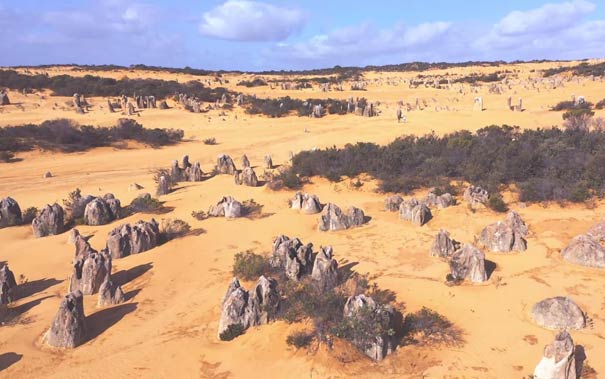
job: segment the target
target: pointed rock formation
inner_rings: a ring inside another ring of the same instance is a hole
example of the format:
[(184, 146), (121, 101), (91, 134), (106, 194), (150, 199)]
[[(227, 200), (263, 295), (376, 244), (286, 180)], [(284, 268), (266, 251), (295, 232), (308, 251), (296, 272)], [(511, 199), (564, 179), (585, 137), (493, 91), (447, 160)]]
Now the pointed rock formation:
[(336, 205), (332, 203), (328, 203), (324, 208), (320, 217), (318, 228), (321, 231), (334, 231), (348, 229), (351, 227), (360, 226), (365, 222), (365, 216), (362, 210), (354, 207), (350, 207), (347, 212), (347, 214), (343, 213), (341, 209)]
[(222, 154), (217, 157), (217, 161), (216, 170), (221, 174), (225, 174), (234, 175), (236, 172), (236, 168), (234, 163), (231, 157), (227, 155), (223, 154)]
[(85, 317), (83, 309), (83, 294), (79, 291), (75, 291), (66, 295), (61, 303), (58, 311), (49, 329), (44, 338), (45, 342), (51, 346), (62, 348), (75, 348), (84, 342), (86, 337), (86, 330)]
[(99, 252), (90, 249), (89, 251), (77, 256), (74, 260), (73, 267), (73, 273), (70, 279), (69, 292), (79, 290), (85, 295), (97, 293), (105, 280), (108, 280), (111, 272), (111, 257), (106, 250)]
[(47, 204), (32, 221), (32, 228), (34, 236), (38, 238), (62, 233), (65, 229), (64, 224), (64, 212), (62, 207), (55, 202), (52, 206)]
[(290, 202), (291, 209), (301, 209), (304, 214), (315, 214), (321, 212), (322, 208), (318, 196), (305, 193), (297, 192), (294, 197)]
[(99, 197), (95, 198), (86, 205), (84, 212), (84, 223), (87, 225), (105, 225), (119, 218), (121, 211), (121, 202), (112, 195), (114, 194), (106, 194), (103, 198)]
[(528, 231), (527, 227), (519, 215), (515, 211), (510, 211), (507, 215), (505, 221), (499, 221), (484, 228), (480, 235), (479, 240), (485, 247), (494, 252), (526, 251), (527, 247), (527, 243), (524, 237), (527, 235)]
[(476, 208), (484, 205), (488, 201), (489, 197), (489, 193), (484, 189), (479, 186), (475, 186), (471, 185), (465, 191), (463, 195), (464, 200), (470, 204), (472, 208)]
[(331, 246), (320, 247), (320, 250), (315, 258), (311, 275), (312, 280), (314, 280), (322, 290), (330, 290), (338, 285), (338, 263), (333, 257), (333, 250)]
[(397, 195), (393, 195), (385, 199), (384, 203), (384, 207), (386, 211), (394, 212), (398, 211), (400, 208), (401, 204), (404, 200), (401, 196)]
[(7, 197), (0, 200), (0, 228), (8, 227), (11, 226), (20, 225), (22, 221), (22, 214), (19, 205), (15, 200), (10, 197)]
[(98, 300), (97, 306), (101, 307), (119, 304), (124, 302), (124, 294), (122, 290), (121, 286), (114, 284), (109, 277), (101, 284), (99, 291)]
[(272, 157), (270, 155), (266, 155), (264, 158), (264, 164), (266, 169), (273, 169), (273, 164)]
[(460, 243), (452, 239), (448, 231), (442, 229), (441, 228), (436, 236), (432, 246), (430, 250), (430, 255), (444, 259), (449, 259), (460, 247)]
[(0, 270), (0, 305), (4, 305), (8, 304), (13, 300), (11, 295), (12, 291), (17, 285), (13, 272), (9, 269), (8, 264), (5, 263)]
[(258, 179), (254, 170), (250, 167), (245, 167), (241, 172), (237, 172), (234, 174), (235, 184), (238, 185), (244, 185), (254, 187), (258, 186)]
[(242, 168), (246, 168), (251, 167), (250, 162), (247, 156), (244, 153), (241, 158), (241, 164)]
[(454, 280), (469, 280), (476, 283), (487, 281), (487, 274), (485, 268), (485, 257), (484, 253), (471, 244), (466, 244), (452, 255), (449, 263), (452, 276)]

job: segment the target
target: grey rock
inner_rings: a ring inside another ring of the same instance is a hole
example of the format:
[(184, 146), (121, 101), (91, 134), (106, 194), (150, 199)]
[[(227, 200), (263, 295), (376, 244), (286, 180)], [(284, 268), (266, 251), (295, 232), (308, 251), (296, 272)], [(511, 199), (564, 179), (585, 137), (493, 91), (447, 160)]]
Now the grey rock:
[(0, 305), (4, 305), (9, 304), (12, 300), (12, 291), (17, 285), (13, 272), (9, 269), (8, 264), (5, 263), (0, 270)]
[(587, 235), (581, 235), (574, 238), (567, 247), (564, 248), (561, 253), (563, 259), (571, 263), (583, 266), (604, 269), (605, 267), (605, 248), (596, 240)]
[(290, 202), (291, 209), (301, 209), (304, 214), (315, 214), (320, 213), (322, 209), (321, 204), (318, 197), (315, 195), (305, 193), (297, 192), (294, 197)]
[(241, 164), (242, 168), (244, 168), (251, 167), (250, 162), (247, 156), (244, 153), (241, 158)]
[(402, 201), (399, 208), (399, 215), (401, 219), (408, 221), (412, 221), (413, 217), (413, 212), (414, 208), (421, 204), (414, 198), (410, 198), (412, 199)]
[(398, 211), (400, 208), (401, 204), (404, 200), (401, 196), (397, 195), (393, 195), (385, 199), (384, 203), (384, 207), (386, 211), (394, 212)]
[(580, 308), (574, 301), (567, 297), (559, 296), (545, 299), (535, 304), (532, 308), (531, 314), (534, 321), (539, 325), (545, 328), (556, 330), (582, 329), (586, 327), (586, 320), (584, 312)]
[(0, 228), (12, 226), (20, 225), (22, 221), (22, 213), (18, 203), (10, 197), (7, 197), (0, 200)]
[(264, 158), (264, 164), (266, 169), (271, 169), (273, 168), (273, 164), (272, 157), (270, 155), (266, 155)]
[(157, 185), (156, 194), (159, 196), (168, 194), (170, 191), (170, 184), (166, 176), (163, 175), (159, 177)]
[(61, 234), (64, 230), (64, 212), (62, 207), (55, 202), (52, 206), (47, 204), (32, 221), (32, 228), (34, 236), (38, 238), (47, 236)]
[(416, 225), (421, 226), (428, 222), (432, 218), (432, 214), (429, 208), (424, 204), (419, 204), (412, 209), (412, 215), (411, 222)]
[(319, 286), (322, 290), (330, 290), (338, 285), (338, 263), (333, 257), (333, 250), (331, 246), (320, 247), (320, 250), (316, 256), (313, 266), (311, 277)]
[(203, 177), (203, 173), (201, 169), (201, 166), (199, 162), (195, 162), (195, 164), (187, 170), (188, 175), (187, 176), (188, 181), (193, 182), (198, 182), (202, 181)]
[(474, 246), (470, 244), (465, 244), (462, 248), (458, 250), (452, 255), (449, 263), (451, 274), (454, 280), (469, 280), (476, 283), (487, 281), (487, 274), (485, 268), (485, 257), (484, 253)]
[(149, 222), (140, 220), (133, 225), (127, 224), (121, 225), (109, 232), (107, 243), (107, 250), (113, 259), (118, 259), (133, 254), (138, 254), (149, 250), (157, 246), (159, 242), (159, 224), (153, 219)]
[(455, 200), (453, 196), (449, 193), (444, 193), (440, 195), (435, 194), (434, 189), (429, 192), (427, 196), (423, 202), (429, 207), (436, 207), (440, 209), (446, 208), (455, 205)]
[(452, 239), (448, 231), (440, 229), (435, 238), (430, 250), (430, 255), (444, 259), (449, 259), (460, 247), (460, 243)]
[(117, 285), (112, 282), (110, 278), (107, 278), (100, 286), (97, 305), (100, 307), (119, 304), (124, 302), (124, 294), (122, 290), (121, 286)]
[(233, 218), (237, 218), (242, 216), (242, 204), (231, 196), (226, 196), (221, 199), (217, 204), (210, 207), (208, 212), (209, 216), (214, 217), (225, 217), (230, 219)]
[(217, 161), (216, 170), (221, 174), (225, 174), (234, 175), (236, 172), (236, 168), (234, 163), (231, 157), (227, 155), (223, 154), (222, 154), (217, 157)]
[(88, 225), (102, 225), (107, 224), (119, 218), (121, 211), (121, 202), (112, 195), (114, 194), (107, 194), (102, 198), (99, 197), (95, 198), (86, 205), (84, 212), (84, 223)]
[(58, 311), (53, 321), (49, 330), (45, 335), (44, 341), (51, 346), (62, 348), (75, 348), (84, 342), (86, 337), (86, 328), (85, 317), (83, 307), (83, 294), (79, 291), (75, 291), (66, 295), (61, 303)]
[(575, 346), (573, 340), (567, 331), (561, 331), (556, 336), (554, 341), (545, 347), (543, 356), (534, 371), (533, 378), (536, 379), (578, 379), (575, 363)]
[(471, 185), (465, 191), (463, 195), (464, 200), (470, 204), (474, 208), (484, 205), (489, 199), (489, 194), (486, 190), (479, 186), (475, 186)]
[(254, 170), (250, 167), (246, 167), (240, 172), (236, 172), (234, 175), (235, 180), (235, 184), (240, 185), (244, 185), (254, 187), (258, 186), (258, 179)]
[(528, 229), (521, 217), (516, 212), (510, 211), (503, 222), (499, 221), (484, 228), (481, 233), (479, 239), (482, 244), (491, 251), (497, 252), (525, 251), (527, 248), (527, 243), (524, 237), (528, 234)]
[(108, 279), (111, 272), (111, 257), (106, 250), (99, 252), (93, 250), (75, 257), (73, 265), (73, 273), (70, 279), (69, 292), (78, 290), (87, 295), (93, 294), (98, 292), (103, 282)]

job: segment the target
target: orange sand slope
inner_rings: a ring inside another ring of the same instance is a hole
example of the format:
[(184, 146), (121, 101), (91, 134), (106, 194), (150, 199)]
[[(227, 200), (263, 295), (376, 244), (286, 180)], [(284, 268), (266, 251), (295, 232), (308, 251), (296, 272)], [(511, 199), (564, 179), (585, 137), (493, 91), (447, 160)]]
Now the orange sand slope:
[[(448, 265), (427, 254), (437, 230), (444, 227), (459, 241), (472, 242), (484, 226), (504, 217), (484, 209), (473, 214), (461, 200), (459, 205), (434, 212), (434, 219), (421, 228), (399, 219), (397, 214), (383, 211), (383, 195), (374, 192), (377, 183), (362, 176), (363, 187), (353, 187), (348, 179), (336, 184), (315, 177), (303, 190), (319, 195), (321, 201), (360, 207), (373, 219), (366, 225), (343, 232), (317, 232), (317, 216), (306, 216), (287, 208), (294, 191), (273, 192), (267, 188), (235, 186), (231, 176), (217, 176), (201, 183), (180, 183), (177, 190), (161, 198), (172, 211), (164, 215), (136, 214), (108, 225), (78, 227), (96, 249), (104, 247), (107, 232), (122, 223), (151, 218), (180, 218), (206, 233), (178, 239), (144, 253), (113, 261), (113, 273), (128, 282), (123, 287), (128, 299), (124, 304), (101, 309), (96, 307), (97, 295), (85, 296), (84, 308), (91, 332), (88, 342), (73, 350), (55, 350), (41, 344), (41, 337), (50, 325), (66, 289), (74, 251), (65, 234), (35, 240), (28, 226), (0, 229), (0, 261), (6, 261), (17, 277), (23, 275), (29, 283), (23, 297), (11, 305), (14, 317), (0, 327), (0, 377), (15, 378), (348, 378), (524, 378), (530, 375), (555, 333), (536, 326), (528, 315), (533, 304), (547, 297), (565, 295), (572, 297), (593, 321), (590, 328), (572, 333), (575, 342), (586, 350), (586, 364), (597, 372), (596, 377), (605, 376), (605, 272), (571, 265), (560, 260), (558, 252), (574, 237), (601, 219), (605, 204), (599, 201), (593, 210), (584, 206), (534, 205), (524, 207), (513, 200), (510, 205), (529, 224), (528, 251), (518, 254), (486, 254), (498, 266), (485, 285), (444, 286)], [(236, 82), (253, 76), (228, 74), (229, 89), (263, 96), (308, 98), (362, 96), (381, 103), (379, 117), (329, 116), (319, 119), (292, 117), (277, 119), (246, 115), (237, 107), (223, 116), (218, 110), (203, 114), (189, 113), (176, 106), (168, 110), (143, 110), (136, 119), (146, 127), (182, 128), (187, 141), (166, 148), (101, 148), (82, 153), (69, 154), (41, 152), (18, 154), (22, 161), (0, 165), (0, 197), (12, 196), (23, 208), (58, 202), (78, 186), (84, 194), (101, 195), (112, 191), (125, 205), (142, 192), (155, 192), (151, 171), (189, 154), (191, 161), (200, 161), (204, 171), (210, 171), (219, 153), (227, 153), (237, 160), (245, 152), (254, 166), (261, 166), (265, 154), (272, 155), (274, 164), (286, 164), (291, 152), (364, 141), (384, 144), (403, 134), (447, 133), (462, 129), (475, 130), (490, 124), (518, 125), (527, 129), (561, 124), (561, 114), (547, 109), (556, 103), (581, 94), (594, 103), (605, 97), (605, 82), (583, 78), (566, 81), (564, 87), (532, 89), (521, 80), (536, 75), (533, 69), (559, 66), (555, 63), (513, 65), (496, 68), (465, 68), (434, 71), (459, 73), (519, 70), (519, 79), (501, 95), (489, 94), (486, 85), (473, 94), (467, 84), (464, 92), (390, 84), (386, 82), (414, 77), (418, 73), (367, 73), (368, 91), (321, 92), (317, 89), (300, 91), (235, 87)], [(230, 280), (233, 257), (239, 251), (269, 252), (273, 238), (282, 233), (316, 245), (333, 245), (336, 259), (356, 263), (355, 271), (374, 275), (379, 286), (393, 290), (410, 313), (426, 306), (444, 315), (464, 331), (465, 345), (455, 348), (402, 347), (377, 364), (351, 349), (297, 351), (284, 343), (287, 335), (303, 326), (279, 322), (252, 328), (232, 342), (220, 342), (216, 336), (220, 314), (220, 302)], [(112, 125), (123, 115), (107, 112), (105, 98), (91, 98), (91, 112), (79, 116), (64, 104), (71, 99), (41, 94), (24, 95), (9, 92), (12, 105), (1, 108), (0, 125), (13, 125), (68, 117), (85, 124)], [(226, 194), (241, 200), (255, 199), (270, 216), (259, 219), (210, 219), (200, 222), (191, 217), (191, 211), (203, 210)], [(397, 100), (412, 103), (417, 96), (430, 104), (426, 110), (407, 112), (407, 123), (396, 124)], [(93, 73), (103, 76), (153, 77), (183, 81), (200, 77), (144, 72)], [(506, 110), (506, 97), (523, 98), (525, 112)], [(473, 111), (473, 97), (483, 96), (486, 111)], [(66, 68), (46, 69), (50, 74), (77, 74)], [(213, 146), (203, 145), (202, 140), (213, 136), (219, 144)], [(139, 191), (128, 191), (133, 182), (145, 187)], [(53, 172), (53, 178), (41, 178), (46, 171)]]

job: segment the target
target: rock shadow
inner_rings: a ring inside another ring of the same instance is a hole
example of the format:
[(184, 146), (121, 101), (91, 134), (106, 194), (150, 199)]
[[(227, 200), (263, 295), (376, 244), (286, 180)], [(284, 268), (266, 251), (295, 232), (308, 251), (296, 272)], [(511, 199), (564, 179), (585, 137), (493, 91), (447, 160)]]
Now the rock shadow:
[(23, 355), (22, 354), (18, 354), (14, 352), (7, 352), (9, 353), (4, 353), (0, 354), (0, 371), (2, 371), (6, 369), (22, 359)]
[(86, 317), (86, 324), (88, 328), (86, 341), (91, 341), (103, 333), (122, 319), (128, 314), (134, 312), (137, 308), (137, 303), (127, 303), (100, 310)]

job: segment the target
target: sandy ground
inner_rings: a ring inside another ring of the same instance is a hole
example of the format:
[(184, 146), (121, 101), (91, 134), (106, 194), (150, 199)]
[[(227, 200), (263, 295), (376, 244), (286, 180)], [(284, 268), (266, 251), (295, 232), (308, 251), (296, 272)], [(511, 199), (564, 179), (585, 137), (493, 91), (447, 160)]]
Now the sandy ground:
[[(86, 296), (84, 308), (91, 331), (89, 341), (74, 350), (55, 350), (42, 345), (39, 338), (48, 329), (66, 289), (74, 252), (65, 234), (35, 240), (28, 226), (0, 229), (0, 261), (7, 261), (15, 274), (28, 280), (11, 308), (15, 317), (0, 327), (0, 377), (15, 378), (257, 378), (524, 378), (530, 375), (554, 333), (534, 325), (528, 314), (534, 303), (548, 296), (570, 295), (592, 319), (590, 328), (571, 333), (576, 343), (586, 351), (586, 364), (605, 376), (605, 272), (570, 265), (559, 259), (559, 250), (601, 218), (605, 204), (599, 201), (594, 208), (581, 205), (524, 205), (512, 201), (511, 208), (519, 212), (531, 229), (526, 252), (519, 254), (486, 254), (497, 267), (484, 285), (444, 286), (448, 265), (427, 254), (435, 233), (444, 227), (459, 241), (471, 243), (484, 226), (504, 217), (484, 209), (473, 214), (464, 203), (434, 213), (434, 220), (418, 228), (383, 210), (384, 195), (374, 192), (376, 182), (362, 176), (363, 187), (355, 188), (348, 179), (336, 184), (315, 177), (303, 190), (319, 195), (321, 201), (360, 207), (373, 219), (365, 226), (348, 231), (325, 233), (316, 230), (318, 216), (304, 216), (286, 206), (294, 192), (235, 186), (230, 176), (219, 176), (200, 183), (183, 183), (172, 193), (160, 198), (171, 211), (165, 215), (136, 214), (108, 225), (78, 227), (96, 249), (104, 247), (107, 232), (121, 223), (153, 218), (182, 218), (201, 234), (178, 239), (147, 252), (114, 261), (114, 278), (122, 284), (128, 300), (124, 304), (102, 309), (96, 308), (97, 295)], [(276, 164), (286, 164), (290, 152), (363, 141), (384, 144), (403, 134), (447, 133), (462, 129), (475, 130), (490, 124), (509, 124), (531, 129), (561, 124), (561, 114), (548, 111), (548, 107), (577, 93), (596, 103), (604, 96), (605, 82), (584, 80), (567, 82), (563, 88), (534, 90), (516, 84), (502, 95), (488, 94), (484, 87), (479, 94), (423, 88), (413, 89), (374, 82), (363, 92), (288, 91), (234, 87), (241, 78), (231, 75), (230, 88), (260, 95), (341, 98), (358, 95), (381, 103), (382, 115), (371, 119), (348, 115), (315, 119), (292, 117), (273, 119), (246, 115), (238, 109), (221, 117), (218, 110), (203, 114), (188, 113), (177, 107), (167, 110), (145, 110), (135, 119), (147, 127), (169, 127), (185, 129), (186, 142), (165, 148), (102, 148), (82, 153), (64, 154), (37, 151), (18, 155), (23, 161), (0, 165), (0, 197), (11, 196), (24, 208), (58, 202), (77, 186), (86, 194), (100, 195), (112, 191), (125, 205), (140, 192), (154, 191), (151, 171), (189, 153), (191, 161), (200, 161), (204, 171), (210, 171), (218, 154), (229, 153), (237, 162), (244, 152), (257, 167), (268, 153)], [(231, 277), (232, 256), (241, 251), (269, 252), (273, 238), (280, 234), (296, 236), (317, 246), (331, 244), (341, 264), (354, 263), (354, 271), (372, 273), (380, 287), (393, 290), (410, 313), (426, 306), (442, 314), (464, 331), (465, 344), (457, 348), (404, 346), (378, 364), (345, 347), (331, 352), (324, 348), (297, 351), (285, 344), (286, 335), (305, 326), (276, 323), (254, 328), (230, 343), (216, 339), (221, 299)], [(39, 94), (25, 96), (10, 92), (13, 105), (1, 108), (0, 126), (14, 125), (57, 118), (72, 118), (83, 124), (112, 125), (121, 115), (107, 112), (104, 98), (93, 98), (91, 112), (80, 116), (64, 104), (71, 99)], [(267, 218), (197, 221), (189, 215), (195, 210), (205, 210), (224, 195), (232, 195), (240, 200), (253, 199), (262, 205)], [(431, 105), (423, 111), (409, 111), (407, 124), (395, 123), (396, 101), (413, 102), (417, 96)], [(523, 78), (536, 74), (530, 70), (558, 63), (508, 66)], [(523, 97), (525, 112), (511, 112), (506, 109), (506, 97)], [(120, 72), (112, 75), (184, 79), (184, 75)], [(368, 79), (405, 78), (413, 74), (369, 73)], [(472, 98), (483, 95), (486, 111), (473, 111)], [(445, 70), (450, 72), (495, 71), (502, 68)], [(203, 145), (202, 139), (216, 137), (217, 146)], [(137, 192), (128, 191), (132, 182), (145, 187)], [(449, 106), (451, 111), (435, 111), (435, 106)], [(51, 74), (66, 73), (64, 68), (49, 70)], [(53, 172), (53, 178), (41, 178), (46, 171)]]

